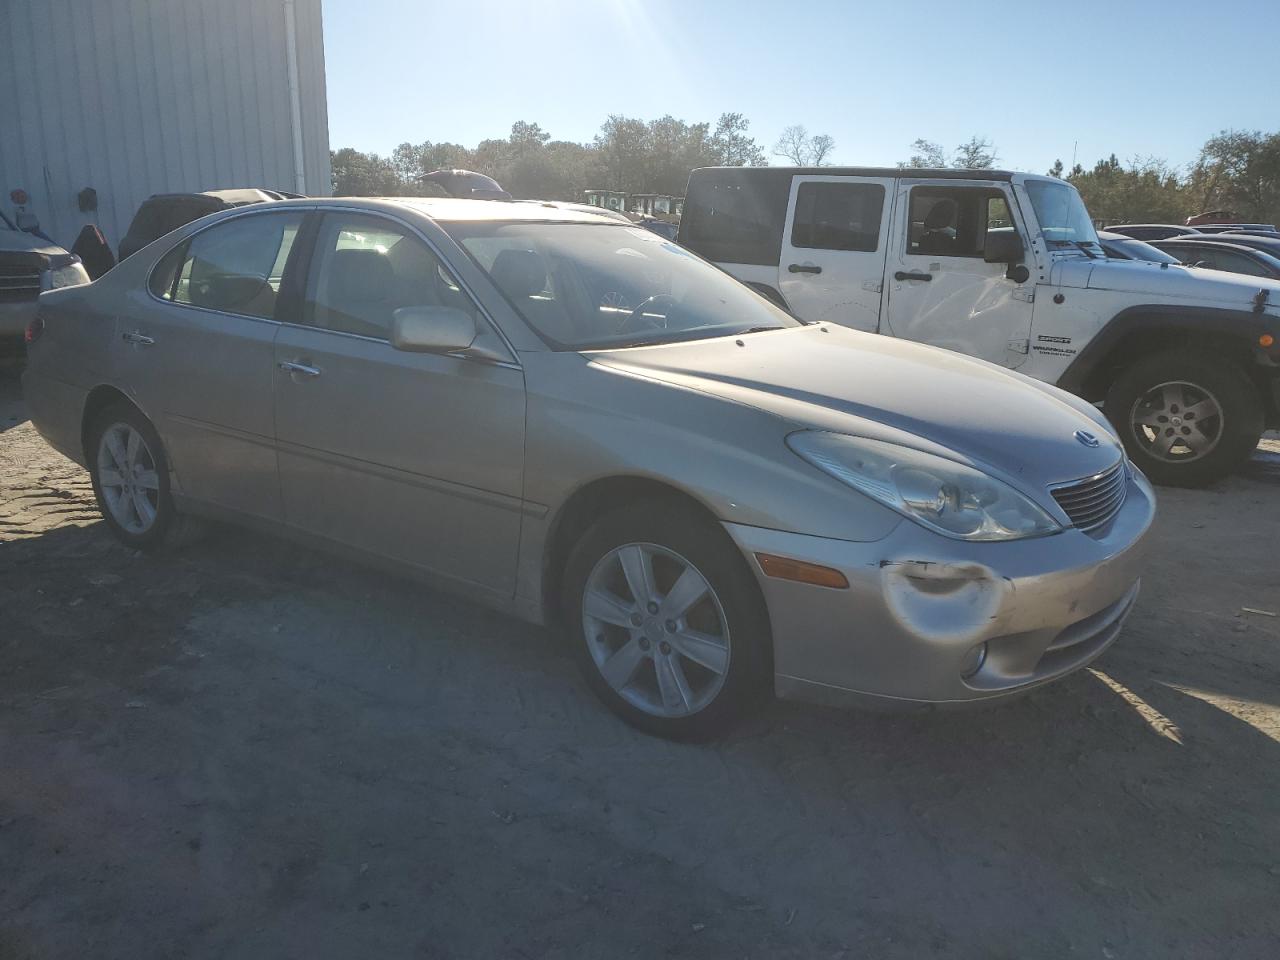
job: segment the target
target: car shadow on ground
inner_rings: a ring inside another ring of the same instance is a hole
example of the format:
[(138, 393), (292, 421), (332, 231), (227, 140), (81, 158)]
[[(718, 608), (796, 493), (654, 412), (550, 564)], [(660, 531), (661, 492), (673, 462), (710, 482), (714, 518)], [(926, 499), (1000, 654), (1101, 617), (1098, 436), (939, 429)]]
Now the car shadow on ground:
[[(189, 550), (149, 558), (114, 544), (100, 523), (59, 527), (0, 546), (0, 581), (12, 586), (0, 654), (0, 855), (8, 874), (0, 893), (0, 945), (56, 946), (59, 916), (80, 939), (112, 951), (140, 935), (176, 954), (390, 952), (418, 942), (426, 955), (813, 956), (858, 949), (877, 956), (1191, 955), (1227, 943), (1235, 956), (1264, 956), (1279, 933), (1274, 907), (1280, 832), (1280, 743), (1251, 723), (1184, 691), (1222, 680), (1193, 656), (1170, 655), (1160, 587), (1146, 592), (1118, 645), (1088, 671), (997, 709), (917, 715), (844, 713), (785, 703), (768, 708), (728, 740), (701, 746), (671, 744), (632, 732), (591, 699), (559, 640), (548, 632), (309, 549), (223, 527)], [(1259, 661), (1254, 694), (1277, 666)], [(145, 917), (130, 934), (119, 918)]]

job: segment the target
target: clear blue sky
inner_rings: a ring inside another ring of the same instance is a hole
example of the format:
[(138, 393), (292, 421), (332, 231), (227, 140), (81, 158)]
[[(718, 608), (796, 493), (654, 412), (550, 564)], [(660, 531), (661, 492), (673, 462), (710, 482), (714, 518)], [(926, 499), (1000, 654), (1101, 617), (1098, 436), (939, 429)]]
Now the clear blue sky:
[[(795, 123), (836, 138), (835, 163), (892, 164), (907, 158), (911, 141), (921, 136), (950, 147), (976, 133), (996, 143), (1001, 166), (1041, 172), (1060, 156), (1069, 167), (1074, 143), (1085, 166), (1114, 151), (1122, 160), (1155, 155), (1179, 166), (1193, 161), (1203, 140), (1225, 128), (1280, 129), (1275, 52), (1280, 30), (1280, 0), (1113, 0), (1105, 5), (1076, 0), (965, 4), (959, 0), (806, 0), (790, 3), (755, 0), (448, 0), (323, 0), (331, 146), (387, 153), (400, 142), (450, 141), (472, 146), (481, 139), (506, 136), (514, 120), (536, 121), (556, 139), (589, 142), (610, 112), (650, 119), (669, 113), (686, 121), (714, 120), (721, 112), (744, 112), (758, 141), (769, 150), (785, 126)], [(1237, 64), (1223, 70), (1179, 78), (1178, 69), (1199, 61)]]

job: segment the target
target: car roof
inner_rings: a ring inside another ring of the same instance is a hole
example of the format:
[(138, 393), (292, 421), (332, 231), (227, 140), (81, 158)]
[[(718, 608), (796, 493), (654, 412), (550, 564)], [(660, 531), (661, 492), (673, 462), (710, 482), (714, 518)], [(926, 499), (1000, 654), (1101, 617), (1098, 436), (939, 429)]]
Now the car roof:
[(1226, 249), (1236, 251), (1245, 254), (1256, 254), (1265, 252), (1248, 246), (1212, 239), (1196, 237), (1177, 237), (1148, 241), (1142, 241), (1160, 249), (1169, 244), (1189, 245), (1195, 247), (1211, 247), (1215, 249)]
[(579, 209), (570, 209), (547, 202), (512, 200), (485, 200), (435, 197), (415, 198), (404, 197), (358, 198), (352, 197), (336, 198), (313, 198), (303, 201), (285, 201), (285, 203), (318, 204), (325, 206), (349, 206), (367, 203), (372, 209), (384, 205), (393, 205), (414, 210), (435, 220), (448, 221), (516, 221), (602, 223), (624, 225), (608, 214), (597, 214)]
[(1197, 228), (1183, 225), (1168, 223), (1125, 223), (1121, 224), (1113, 224), (1108, 229), (1113, 231), (1128, 228), (1163, 228), (1176, 229), (1188, 234), (1197, 233)]
[[(761, 176), (797, 175), (854, 176), (893, 178), (905, 177), (910, 178), (959, 179), (1009, 181), (1016, 175), (1016, 171), (986, 169), (922, 168), (898, 167), (841, 167), (833, 166), (811, 167), (796, 166), (790, 167), (771, 166), (767, 167), (747, 167), (724, 166), (698, 168), (693, 173), (726, 172), (732, 171), (741, 174)], [(1046, 177), (1036, 177), (1036, 179), (1053, 179)]]

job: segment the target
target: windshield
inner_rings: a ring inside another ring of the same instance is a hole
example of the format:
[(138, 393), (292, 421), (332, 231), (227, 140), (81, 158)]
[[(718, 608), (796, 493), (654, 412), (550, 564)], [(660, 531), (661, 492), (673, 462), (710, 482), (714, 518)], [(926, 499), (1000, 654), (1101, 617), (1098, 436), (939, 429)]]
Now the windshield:
[(799, 326), (799, 322), (733, 278), (674, 243), (644, 228), (609, 224), (461, 222), (443, 225), (489, 276), (531, 326), (556, 348), (567, 350), (631, 346), (741, 334), (749, 331)]
[(1084, 204), (1075, 188), (1064, 183), (1041, 180), (1027, 180), (1024, 185), (1029, 197), (1044, 240), (1050, 246), (1066, 246), (1080, 243), (1097, 244), (1099, 239)]

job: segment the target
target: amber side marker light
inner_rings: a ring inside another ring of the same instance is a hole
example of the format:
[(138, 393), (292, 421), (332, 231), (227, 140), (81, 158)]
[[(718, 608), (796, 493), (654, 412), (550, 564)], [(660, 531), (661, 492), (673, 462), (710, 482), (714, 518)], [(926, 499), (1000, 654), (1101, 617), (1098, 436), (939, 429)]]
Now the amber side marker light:
[(756, 558), (763, 572), (770, 577), (837, 589), (847, 588), (849, 584), (844, 574), (834, 569), (793, 559), (761, 553), (755, 553)]
[(1259, 344), (1265, 348), (1269, 348), (1274, 345), (1275, 339), (1273, 335), (1269, 333), (1265, 333), (1259, 336)]

